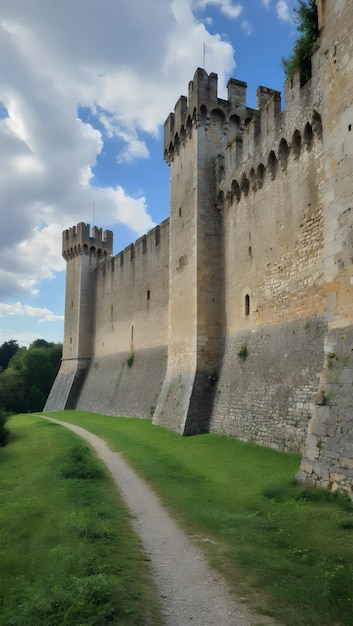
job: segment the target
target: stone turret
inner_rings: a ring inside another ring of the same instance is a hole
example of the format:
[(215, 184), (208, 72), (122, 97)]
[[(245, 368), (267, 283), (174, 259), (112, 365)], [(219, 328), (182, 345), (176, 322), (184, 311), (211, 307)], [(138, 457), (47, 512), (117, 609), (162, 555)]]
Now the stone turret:
[(154, 423), (168, 426), (183, 434), (187, 435), (208, 430), (219, 366), (221, 360), (224, 331), (224, 300), (223, 221), (215, 203), (216, 192), (215, 161), (224, 153), (227, 143), (245, 127), (246, 121), (254, 115), (253, 110), (246, 107), (246, 83), (232, 78), (228, 84), (228, 101), (217, 96), (217, 75), (198, 68), (188, 88), (188, 98), (182, 96), (177, 102), (174, 110), (166, 120), (164, 130), (164, 158), (170, 166), (170, 251), (169, 280), (170, 290), (169, 315), (168, 369), (154, 417)]
[(62, 253), (67, 263), (66, 279), (65, 320), (63, 352), (61, 368), (47, 401), (45, 410), (62, 410), (68, 408), (75, 408), (77, 399), (92, 356), (94, 336), (96, 276), (95, 271), (99, 263), (112, 254), (113, 235), (111, 231), (104, 231), (103, 237), (101, 228), (93, 227), (93, 233), (91, 238), (89, 224), (79, 223), (78, 225), (64, 231), (62, 237)]

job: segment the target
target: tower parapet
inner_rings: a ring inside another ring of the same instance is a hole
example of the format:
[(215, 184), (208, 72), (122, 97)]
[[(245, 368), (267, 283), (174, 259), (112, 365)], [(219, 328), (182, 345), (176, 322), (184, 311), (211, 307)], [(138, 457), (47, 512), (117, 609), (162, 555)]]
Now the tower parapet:
[(164, 125), (164, 157), (169, 165), (173, 157), (174, 151), (179, 149), (179, 145), (189, 136), (192, 131), (193, 126), (197, 128), (202, 124), (207, 129), (210, 125), (213, 114), (224, 118), (223, 137), (224, 147), (231, 137), (239, 133), (249, 122), (257, 111), (246, 106), (246, 96), (247, 84), (242, 81), (232, 78), (228, 82), (227, 86), (228, 96), (227, 100), (219, 98), (217, 93), (218, 77), (215, 73), (208, 74), (204, 69), (198, 68), (195, 73), (193, 80), (189, 82), (188, 91), (188, 98), (181, 96), (175, 105), (174, 112), (170, 113)]
[(82, 254), (86, 251), (91, 251), (95, 252), (99, 255), (109, 256), (112, 254), (113, 244), (113, 233), (109, 230), (102, 231), (102, 228), (94, 226), (92, 230), (92, 236), (90, 236), (90, 225), (82, 222), (77, 225), (63, 231), (62, 236), (62, 254), (66, 261), (75, 256)]

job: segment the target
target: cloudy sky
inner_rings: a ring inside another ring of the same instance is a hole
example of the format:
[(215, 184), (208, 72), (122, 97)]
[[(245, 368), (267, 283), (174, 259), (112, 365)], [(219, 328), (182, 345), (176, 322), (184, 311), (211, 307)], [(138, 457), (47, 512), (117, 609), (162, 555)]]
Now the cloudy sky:
[(281, 90), (284, 80), (280, 58), (289, 55), (297, 33), (292, 19), (297, 0), (89, 0), (0, 0), (0, 178), (1, 216), (0, 239), (0, 343), (13, 338), (25, 346), (38, 337), (61, 342), (63, 335), (65, 264), (61, 256), (61, 231), (82, 221), (114, 230), (114, 254), (168, 216), (168, 168), (162, 159), (163, 123), (180, 95), (187, 95), (187, 86), (198, 65), (219, 75), (219, 97), (225, 97), (225, 87), (229, 76), (248, 82), (248, 105), (255, 107), (256, 87), (262, 85)]

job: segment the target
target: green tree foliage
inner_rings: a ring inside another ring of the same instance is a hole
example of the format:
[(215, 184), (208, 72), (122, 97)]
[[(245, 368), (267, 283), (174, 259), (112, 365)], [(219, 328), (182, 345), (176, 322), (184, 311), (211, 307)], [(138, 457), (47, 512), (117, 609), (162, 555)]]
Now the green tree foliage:
[(3, 411), (0, 411), (0, 446), (4, 446), (6, 442), (8, 434), (8, 431), (6, 427), (7, 414)]
[(35, 386), (43, 392), (46, 397), (49, 393), (53, 379), (56, 373), (52, 365), (48, 349), (31, 347), (27, 352), (25, 360), (26, 374), (26, 391), (30, 391), (33, 385)]
[(42, 410), (60, 365), (62, 349), (62, 344), (49, 343), (42, 339), (37, 339), (28, 348), (24, 347), (17, 348), (6, 368), (0, 374), (0, 412), (13, 413)]
[(30, 412), (42, 411), (46, 401), (46, 397), (40, 389), (34, 384), (31, 388), (28, 398), (28, 408)]
[(4, 342), (0, 347), (0, 370), (3, 370), (7, 368), (10, 360), (18, 350), (19, 346), (16, 340), (11, 339), (11, 340)]
[(24, 379), (23, 373), (18, 370), (12, 369), (10, 366), (0, 374), (0, 408), (8, 413), (12, 412), (17, 413), (23, 412), (26, 408), (25, 398), (24, 394), (25, 390)]
[(315, 0), (299, 0), (299, 5), (297, 9), (294, 9), (298, 32), (301, 33), (294, 45), (292, 55), (286, 59), (282, 59), (282, 65), (287, 78), (292, 79), (295, 73), (299, 72), (302, 86), (311, 78), (311, 58), (318, 46), (319, 42), (319, 33), (317, 8)]

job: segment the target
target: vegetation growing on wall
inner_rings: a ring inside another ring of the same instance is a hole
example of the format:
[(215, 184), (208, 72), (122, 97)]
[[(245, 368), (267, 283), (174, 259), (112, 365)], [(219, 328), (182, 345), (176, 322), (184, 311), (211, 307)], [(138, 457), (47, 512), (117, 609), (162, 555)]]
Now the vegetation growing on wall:
[(248, 355), (248, 349), (246, 344), (243, 344), (240, 349), (238, 353), (238, 356), (240, 360), (244, 362), (247, 359)]
[(294, 45), (292, 55), (286, 59), (282, 58), (282, 65), (287, 78), (292, 79), (295, 73), (299, 72), (302, 86), (311, 78), (311, 58), (318, 46), (319, 42), (319, 33), (317, 8), (315, 0), (309, 0), (306, 2), (303, 0), (299, 0), (299, 4), (298, 8), (294, 9), (298, 32), (301, 33)]
[(136, 355), (132, 352), (127, 359), (127, 366), (130, 368), (132, 368), (134, 362), (135, 356)]

